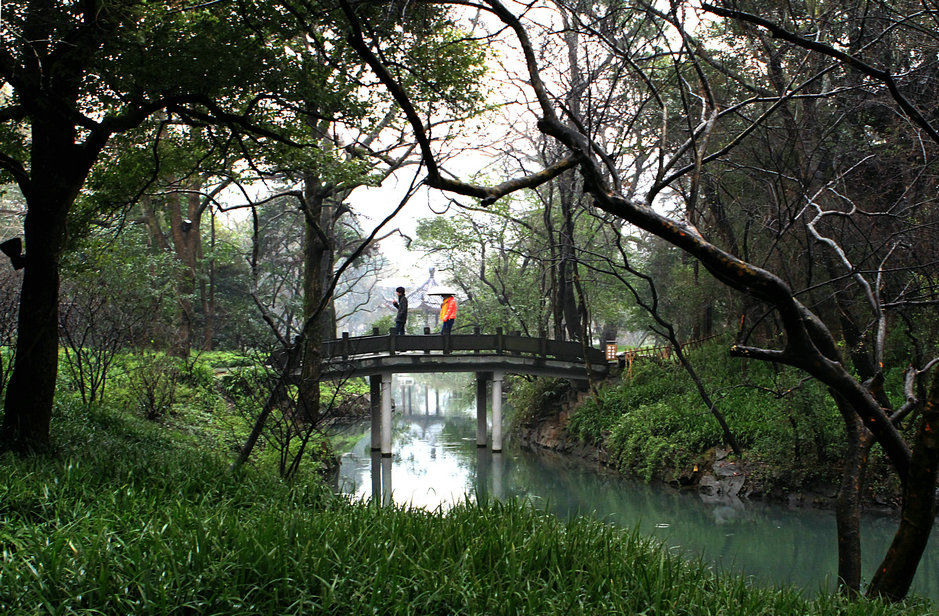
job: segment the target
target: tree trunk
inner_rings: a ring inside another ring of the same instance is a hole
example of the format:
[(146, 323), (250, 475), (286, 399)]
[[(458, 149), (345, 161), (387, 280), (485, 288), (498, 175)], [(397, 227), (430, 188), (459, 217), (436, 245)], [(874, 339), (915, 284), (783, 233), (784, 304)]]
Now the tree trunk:
[(836, 393), (832, 392), (845, 423), (847, 449), (841, 481), (835, 507), (837, 530), (838, 554), (838, 578), (841, 589), (850, 596), (856, 596), (860, 591), (861, 580), (860, 507), (861, 491), (869, 454), (873, 442), (873, 436), (853, 410)]
[(203, 312), (204, 318), (202, 351), (211, 351), (214, 346), (216, 308), (217, 308), (215, 293), (215, 250), (216, 238), (215, 215), (213, 209), (210, 219), (210, 250), (211, 257), (208, 264), (208, 278), (201, 286), (201, 292), (203, 304)]
[(3, 423), (0, 427), (0, 449), (24, 453), (41, 452), (50, 448), (50, 427), (58, 363), (58, 301), (59, 283), (58, 258), (64, 235), (66, 206), (44, 201), (30, 204), (25, 223), (27, 262), (23, 275), (18, 323), (17, 344), (13, 368), (6, 392)]
[(931, 533), (937, 510), (937, 498), (936, 487), (939, 476), (939, 369), (934, 369), (932, 383), (924, 408), (912, 453), (913, 457), (909, 475), (904, 483), (900, 524), (891, 545), (880, 566), (872, 578), (868, 591), (869, 596), (881, 597), (894, 601), (903, 599), (907, 594)]
[(564, 340), (563, 320), (560, 308), (560, 276), (557, 251), (552, 214), (552, 208), (549, 201), (543, 212), (543, 218), (548, 247), (548, 259), (546, 268), (548, 273), (548, 287), (546, 295), (549, 299), (551, 323), (555, 340)]
[(330, 260), (325, 257), (329, 249), (327, 237), (324, 233), (321, 224), (323, 209), (323, 198), (317, 193), (318, 183), (313, 176), (306, 178), (305, 195), (306, 205), (303, 255), (304, 267), (304, 318), (306, 324), (300, 366), (299, 401), (301, 413), (307, 421), (317, 421), (319, 413), (319, 383), (323, 334), (324, 312), (321, 308), (324, 289), (324, 266)]
[(200, 185), (194, 181), (186, 184), (187, 192), (171, 194), (167, 202), (170, 222), (170, 231), (176, 256), (181, 266), (177, 289), (179, 308), (176, 323), (176, 330), (170, 350), (171, 354), (180, 357), (189, 357), (193, 343), (196, 317), (193, 301), (197, 288), (197, 279), (198, 265), (201, 258), (201, 218), (199, 189)]
[(574, 286), (574, 281), (577, 276), (577, 267), (574, 240), (573, 200), (574, 196), (572, 190), (560, 189), (560, 200), (562, 212), (562, 227), (559, 236), (559, 249), (560, 255), (558, 282), (559, 286), (558, 305), (554, 308), (560, 311), (563, 317), (567, 339), (574, 341), (581, 340), (580, 312), (577, 303), (576, 290)]
[(33, 128), (32, 179), (23, 190), (27, 205), (24, 228), (26, 255), (19, 310), (16, 351), (13, 368), (6, 390), (3, 422), (0, 426), (0, 450), (10, 450), (22, 453), (40, 452), (50, 448), (50, 428), (58, 363), (58, 336), (59, 258), (64, 248), (67, 214), (88, 172), (74, 146), (74, 129), (66, 122), (36, 119)]

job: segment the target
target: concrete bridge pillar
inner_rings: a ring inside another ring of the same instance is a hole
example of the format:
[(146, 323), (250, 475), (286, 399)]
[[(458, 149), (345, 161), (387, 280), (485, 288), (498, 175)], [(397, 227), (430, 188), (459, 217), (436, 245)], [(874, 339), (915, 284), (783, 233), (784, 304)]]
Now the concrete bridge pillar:
[(502, 389), (503, 373), (500, 371), (494, 371), (492, 379), (492, 452), (502, 452)]
[(391, 457), (392, 453), (392, 394), (391, 385), (392, 377), (391, 373), (385, 373), (381, 375), (381, 399), (382, 403), (381, 414), (381, 442), (380, 444), (382, 457)]
[(372, 503), (387, 506), (392, 503), (392, 459), (381, 455), (380, 451), (373, 451), (371, 454), (371, 497)]
[(381, 460), (382, 468), (382, 506), (386, 507), (391, 505), (393, 492), (392, 487), (392, 459), (383, 455)]
[(377, 503), (381, 502), (382, 488), (381, 464), (383, 459), (379, 450), (371, 450), (371, 498), (373, 503)]
[(371, 428), (370, 434), (371, 438), (371, 451), (376, 452), (381, 450), (381, 421), (382, 399), (382, 380), (380, 375), (372, 375), (369, 377), (370, 389), (370, 406)]
[(491, 377), (491, 373), (476, 373), (476, 393), (477, 415), (477, 447), (485, 447), (487, 444), (487, 408), (488, 404), (487, 395), (487, 382)]

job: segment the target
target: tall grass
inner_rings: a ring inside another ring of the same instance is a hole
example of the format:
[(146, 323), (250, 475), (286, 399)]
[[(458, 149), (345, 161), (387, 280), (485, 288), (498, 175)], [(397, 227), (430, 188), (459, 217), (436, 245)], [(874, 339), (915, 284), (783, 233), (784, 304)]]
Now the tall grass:
[(720, 577), (701, 564), (687, 561), (635, 534), (581, 518), (565, 522), (519, 502), (466, 504), (444, 512), (348, 503), (315, 481), (283, 483), (275, 475), (249, 468), (237, 477), (228, 472), (228, 460), (195, 448), (191, 439), (178, 440), (170, 430), (132, 417), (76, 407), (58, 409), (55, 424), (61, 451), (55, 458), (0, 458), (0, 614), (510, 614), (801, 615), (856, 614), (892, 616), (928, 613), (924, 604), (887, 605), (864, 601), (852, 604), (831, 596), (808, 602), (792, 590), (754, 589), (744, 579)]

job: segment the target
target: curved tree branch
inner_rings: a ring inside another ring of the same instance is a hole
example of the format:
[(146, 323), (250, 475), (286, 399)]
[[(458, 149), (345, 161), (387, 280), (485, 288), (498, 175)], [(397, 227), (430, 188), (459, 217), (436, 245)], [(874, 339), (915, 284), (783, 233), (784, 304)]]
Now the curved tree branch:
[(876, 68), (854, 56), (839, 50), (827, 44), (797, 35), (766, 19), (745, 12), (725, 8), (706, 3), (701, 6), (706, 10), (720, 16), (748, 22), (766, 29), (774, 36), (803, 48), (831, 57), (861, 73), (885, 84), (892, 97), (908, 117), (928, 134), (934, 142), (939, 143), (939, 132), (929, 122), (919, 109), (914, 105), (900, 91), (894, 76), (888, 72)]

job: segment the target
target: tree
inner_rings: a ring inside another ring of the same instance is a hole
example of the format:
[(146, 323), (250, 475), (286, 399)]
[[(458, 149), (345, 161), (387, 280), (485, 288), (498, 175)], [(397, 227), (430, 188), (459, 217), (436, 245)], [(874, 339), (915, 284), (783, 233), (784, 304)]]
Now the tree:
[[(301, 111), (297, 104), (287, 109), (279, 90), (285, 64), (274, 61), (284, 53), (274, 41), (283, 19), (274, 12), (254, 11), (251, 27), (244, 27), (239, 10), (250, 5), (205, 4), (190, 8), (173, 3), (151, 4), (130, 1), (103, 3), (93, 0), (81, 4), (24, 0), (4, 4), (0, 73), (6, 92), (0, 107), (0, 170), (21, 188), (27, 207), (24, 231), (27, 256), (21, 291), (16, 357), (6, 394), (0, 441), (3, 448), (24, 452), (47, 449), (57, 366), (59, 261), (65, 246), (68, 217), (92, 169), (106, 161), (111, 138), (134, 130), (159, 111), (192, 122), (216, 123), (241, 131), (249, 129), (265, 142), (280, 139), (285, 125)], [(271, 117), (277, 108), (283, 112), (280, 118)]]
[[(497, 0), (482, 3), (496, 20), (511, 31), (527, 71), (525, 85), (532, 96), (530, 125), (553, 139), (566, 151), (560, 163), (494, 186), (482, 186), (454, 179), (440, 168), (441, 156), (428, 146), (425, 123), (411, 105), (407, 91), (387, 69), (374, 48), (363, 38), (361, 27), (353, 27), (351, 42), (403, 108), (422, 148), (429, 186), (473, 197), (486, 206), (517, 190), (538, 186), (574, 167), (597, 208), (669, 242), (698, 260), (718, 281), (755, 299), (776, 317), (781, 327), (780, 348), (740, 343), (730, 348), (733, 355), (793, 365), (827, 385), (845, 421), (849, 446), (868, 433), (884, 449), (903, 485), (903, 514), (894, 543), (874, 578), (869, 593), (897, 599), (905, 596), (935, 516), (939, 444), (936, 439), (939, 386), (920, 397), (915, 388), (907, 388), (908, 400), (899, 411), (890, 414), (881, 402), (882, 364), (874, 363), (874, 379), (859, 379), (850, 360), (841, 353), (836, 336), (839, 327), (826, 324), (827, 313), (816, 312), (800, 299), (797, 288), (778, 274), (720, 246), (720, 238), (710, 239), (694, 226), (696, 206), (702, 191), (701, 171), (745, 141), (751, 132), (779, 115), (779, 108), (801, 93), (802, 86), (843, 68), (862, 71), (868, 79), (866, 85), (891, 96), (900, 112), (929, 139), (939, 143), (934, 129), (919, 108), (899, 92), (891, 67), (881, 70), (823, 42), (792, 36), (790, 41), (833, 59), (823, 70), (787, 84), (782, 95), (760, 90), (739, 100), (720, 100), (708, 74), (728, 70), (685, 27), (681, 5), (673, 3), (669, 12), (623, 5), (567, 7), (569, 22), (584, 32), (599, 49), (612, 49), (621, 78), (598, 84), (602, 90), (639, 86), (666, 120), (677, 114), (678, 122), (667, 123), (655, 148), (656, 166), (635, 196), (599, 139), (603, 126), (590, 128), (544, 78), (530, 33), (541, 28), (527, 13), (517, 14)], [(835, 261), (851, 268), (840, 280), (857, 284), (873, 310), (874, 332), (885, 332), (884, 287), (867, 282), (817, 227), (813, 239), (835, 252)], [(922, 289), (917, 268), (888, 269), (889, 257), (872, 264), (872, 276), (879, 280), (895, 276)], [(877, 31), (888, 32), (909, 26), (915, 32), (934, 32), (927, 16), (909, 13)], [(714, 128), (727, 119), (753, 111), (745, 125), (721, 139), (715, 139)], [(656, 206), (666, 197), (682, 197), (687, 207), (676, 215)], [(801, 196), (803, 209), (832, 219), (808, 191)], [(920, 63), (909, 68), (912, 76), (929, 69), (934, 54), (909, 54)], [(849, 570), (857, 554), (851, 547), (839, 550), (840, 572)], [(929, 361), (908, 371), (912, 383), (928, 374), (935, 362)], [(899, 426), (914, 413), (918, 415), (909, 440)], [(839, 525), (839, 543), (852, 544), (851, 528)], [(650, 31), (628, 26), (652, 23), (663, 36), (642, 36)], [(353, 25), (368, 17), (343, 4)], [(796, 219), (810, 235), (817, 216)], [(852, 219), (861, 212), (850, 209), (836, 213), (841, 221)], [(917, 225), (906, 218), (903, 237), (909, 237)], [(749, 20), (738, 13), (710, 7), (712, 11)], [(894, 37), (881, 37), (876, 43), (896, 44)], [(648, 108), (633, 107), (637, 117), (648, 114)], [(772, 25), (755, 17), (750, 21), (772, 29)], [(825, 97), (836, 97), (841, 92), (826, 88)], [(864, 31), (864, 20), (853, 23), (855, 31)], [(845, 485), (842, 489), (856, 494), (858, 485)], [(863, 466), (863, 460), (856, 456), (848, 465)], [(772, 34), (785, 37), (785, 31), (776, 27)], [(680, 104), (673, 112), (667, 105), (674, 100)], [(855, 581), (841, 575), (849, 589)], [(922, 152), (929, 157), (931, 145)], [(885, 245), (886, 256), (894, 251)]]

